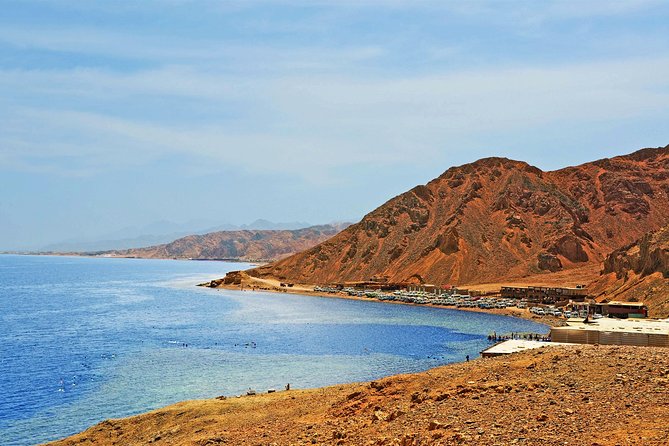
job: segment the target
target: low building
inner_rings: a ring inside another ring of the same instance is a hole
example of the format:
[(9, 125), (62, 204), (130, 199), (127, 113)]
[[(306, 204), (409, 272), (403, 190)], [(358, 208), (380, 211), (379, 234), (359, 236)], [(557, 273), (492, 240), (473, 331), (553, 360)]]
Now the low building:
[(627, 318), (646, 318), (648, 315), (648, 307), (641, 302), (625, 302), (611, 301), (609, 302), (595, 303), (596, 312), (606, 316), (626, 319)]
[(435, 285), (431, 284), (412, 284), (407, 286), (407, 291), (414, 292), (422, 292), (433, 293), (438, 289)]
[(586, 288), (582, 286), (573, 287), (549, 287), (535, 286), (521, 287), (505, 286), (501, 288), (500, 293), (502, 298), (509, 298), (525, 300), (530, 302), (546, 304), (553, 304), (560, 301), (572, 300), (573, 301), (584, 300), (587, 296), (587, 292)]
[(616, 301), (604, 302), (596, 302), (587, 298), (585, 301), (579, 302), (570, 301), (568, 307), (579, 314), (600, 315), (607, 317), (622, 319), (633, 318), (646, 318), (648, 315), (648, 308), (643, 302), (620, 302)]
[(369, 281), (353, 281), (340, 283), (330, 284), (330, 286), (336, 287), (341, 289), (346, 288), (354, 288), (359, 290), (363, 290), (367, 289), (372, 290), (393, 291), (403, 289), (408, 285), (404, 283), (396, 283), (376, 281)]
[(567, 321), (568, 326), (551, 328), (551, 341), (556, 342), (586, 344), (617, 345), (625, 345), (669, 347), (669, 320), (643, 319), (627, 319), (601, 318), (590, 321)]

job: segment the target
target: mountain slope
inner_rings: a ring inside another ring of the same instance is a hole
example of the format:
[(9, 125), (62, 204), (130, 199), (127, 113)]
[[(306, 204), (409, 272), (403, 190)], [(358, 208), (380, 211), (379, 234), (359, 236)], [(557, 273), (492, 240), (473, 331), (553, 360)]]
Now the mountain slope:
[(201, 235), (192, 235), (181, 238), (169, 243), (150, 247), (108, 252), (104, 254), (115, 256), (146, 258), (181, 258), (204, 259), (232, 259), (253, 261), (278, 259), (309, 248), (335, 235), (346, 225), (342, 224), (316, 226), (295, 230), (256, 230), (222, 231)]
[(642, 301), (648, 305), (652, 316), (668, 317), (669, 313), (669, 224), (659, 230), (645, 235), (640, 239), (631, 244), (613, 252), (605, 259), (602, 275), (588, 287), (590, 292), (595, 294), (598, 300), (606, 299), (628, 301)]
[(70, 253), (75, 252), (110, 251), (117, 251), (168, 243), (182, 237), (194, 234), (200, 235), (214, 232), (227, 231), (256, 230), (292, 230), (305, 228), (312, 225), (301, 222), (282, 222), (276, 223), (262, 219), (258, 219), (249, 224), (235, 225), (227, 223), (215, 225), (214, 223), (200, 220), (194, 220), (184, 223), (177, 223), (165, 220), (158, 221), (139, 227), (128, 227), (109, 233), (91, 237), (76, 238), (50, 244), (39, 249), (42, 252)]
[(606, 254), (665, 224), (669, 216), (669, 146), (662, 148), (641, 150), (632, 154), (598, 161), (550, 172), (544, 172), (523, 162), (499, 158), (488, 158), (450, 169), (427, 185), (419, 186), (390, 200), (330, 240), (288, 258), (248, 271), (253, 276), (272, 277), (305, 283), (321, 283), (360, 280), (382, 277), (393, 282), (414, 282), (467, 284), (489, 282), (551, 271), (575, 268), (602, 261)]

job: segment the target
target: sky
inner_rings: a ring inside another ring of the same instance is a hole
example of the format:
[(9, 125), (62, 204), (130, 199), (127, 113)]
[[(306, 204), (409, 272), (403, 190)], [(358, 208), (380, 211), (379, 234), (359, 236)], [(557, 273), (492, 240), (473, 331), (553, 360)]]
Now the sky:
[(402, 0), (76, 1), (1, 0), (0, 27), (0, 250), (32, 249), (63, 240), (95, 237), (160, 221), (243, 224), (258, 219), (320, 223), (357, 220), (392, 197), (440, 175), (447, 168), (492, 155), (524, 160), (546, 171), (669, 143), (669, 2), (648, 0), (606, 1), (414, 1)]

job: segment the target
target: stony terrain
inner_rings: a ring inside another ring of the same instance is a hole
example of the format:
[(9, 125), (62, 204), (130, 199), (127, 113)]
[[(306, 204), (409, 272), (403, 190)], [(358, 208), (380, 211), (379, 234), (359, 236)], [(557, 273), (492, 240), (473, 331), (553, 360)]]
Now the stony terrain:
[(590, 285), (590, 292), (600, 299), (642, 301), (648, 305), (652, 316), (665, 317), (669, 314), (669, 224), (657, 231), (648, 233), (638, 240), (631, 244), (613, 252), (605, 259), (601, 277)]
[(132, 418), (107, 421), (53, 445), (224, 445), (391, 445), (400, 446), (469, 444), (476, 445), (666, 445), (669, 437), (669, 356), (666, 349), (584, 345), (546, 348), (504, 357), (481, 359), (434, 369), (423, 373), (390, 377), (374, 382), (245, 397), (185, 402)]
[(266, 261), (279, 259), (309, 248), (335, 235), (348, 225), (324, 225), (295, 230), (256, 230), (222, 231), (199, 235), (187, 236), (166, 244), (142, 248), (96, 253), (122, 257), (149, 258), (231, 259), (246, 261)]
[(489, 158), (449, 169), (436, 179), (392, 199), (331, 239), (307, 250), (282, 260), (250, 271), (253, 276), (274, 278), (292, 282), (313, 284), (385, 278), (393, 282), (420, 282), (462, 285), (504, 281), (600, 264), (609, 253), (667, 224), (669, 217), (669, 146), (662, 148), (641, 150), (629, 155), (606, 159), (550, 172), (544, 172), (525, 163), (501, 158)]

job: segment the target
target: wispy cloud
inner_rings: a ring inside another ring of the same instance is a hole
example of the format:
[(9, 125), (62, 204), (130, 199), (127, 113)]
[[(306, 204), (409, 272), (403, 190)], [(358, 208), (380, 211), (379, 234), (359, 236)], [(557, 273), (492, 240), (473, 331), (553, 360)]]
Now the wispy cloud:
[[(665, 1), (639, 0), (620, 1), (522, 0), (507, 1), (311, 0), (204, 1), (174, 0), (66, 2), (43, 0), (4, 3), (0, 21), (0, 155), (0, 208), (12, 209), (21, 225), (36, 222), (22, 236), (26, 242), (41, 223), (58, 215), (62, 234), (72, 234), (72, 228), (137, 223), (140, 214), (158, 219), (210, 211), (208, 204), (220, 199), (221, 191), (245, 184), (234, 208), (235, 215), (294, 220), (296, 209), (311, 209), (299, 219), (322, 221), (365, 212), (392, 194), (435, 176), (452, 165), (491, 155), (516, 157), (548, 169), (650, 145), (666, 144), (669, 137), (669, 41), (665, 38), (669, 7)], [(86, 210), (99, 209), (100, 200), (106, 203), (99, 215), (114, 215), (94, 223)], [(0, 232), (0, 242), (20, 238), (16, 230)], [(187, 185), (172, 182), (173, 175), (191, 175)], [(91, 184), (107, 184), (93, 190)]]
[(339, 76), (244, 79), (178, 68), (142, 71), (133, 74), (86, 70), (0, 73), (0, 80), (6, 84), (28, 78), (38, 94), (89, 95), (104, 103), (117, 97), (151, 101), (161, 98), (155, 106), (177, 107), (185, 100), (195, 100), (198, 107), (207, 108), (226, 100), (242, 101), (247, 109), (231, 118), (227, 112), (204, 121), (190, 120), (166, 124), (156, 117), (127, 119), (122, 107), (112, 113), (56, 107), (42, 108), (17, 107), (12, 112), (13, 118), (0, 125), (0, 143), (7, 158), (28, 162), (42, 157), (41, 169), (50, 162), (59, 165), (58, 157), (75, 157), (82, 172), (125, 165), (147, 164), (169, 153), (186, 154), (200, 160), (203, 165), (216, 161), (252, 172), (277, 171), (292, 167), (310, 181), (320, 177), (313, 172), (362, 163), (420, 163), (448, 149), (466, 145), (471, 133), (520, 132), (541, 125), (576, 120), (583, 122), (630, 118), (667, 112), (669, 100), (669, 58), (660, 58), (590, 63), (538, 68), (526, 67), (416, 76), (373, 78)]

